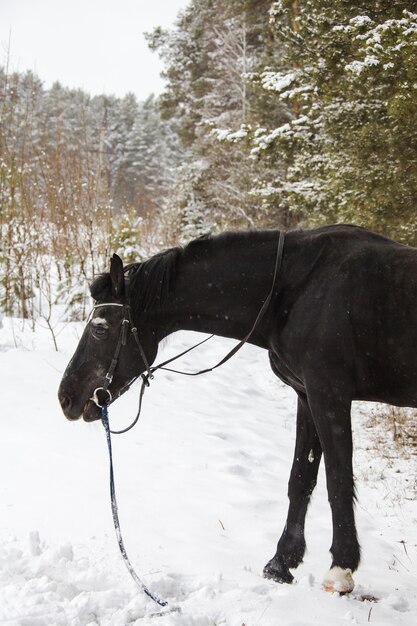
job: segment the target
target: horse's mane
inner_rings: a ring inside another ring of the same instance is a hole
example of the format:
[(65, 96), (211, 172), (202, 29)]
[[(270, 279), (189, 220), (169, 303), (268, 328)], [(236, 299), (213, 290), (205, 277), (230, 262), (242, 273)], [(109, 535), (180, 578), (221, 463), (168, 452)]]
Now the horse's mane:
[(178, 260), (184, 256), (187, 252), (194, 252), (195, 248), (199, 249), (199, 244), (211, 240), (212, 236), (208, 234), (199, 237), (189, 242), (184, 248), (179, 246), (171, 248), (156, 254), (144, 262), (135, 263), (125, 266), (124, 270), (127, 278), (129, 298), (134, 309), (144, 314), (162, 305), (166, 302), (176, 277), (177, 271)]
[[(238, 233), (230, 232), (214, 236), (208, 234), (195, 238), (184, 247), (180, 246), (159, 252), (145, 261), (129, 264), (124, 267), (129, 300), (133, 310), (144, 314), (163, 305), (167, 300), (177, 274), (178, 261), (185, 256), (190, 257), (206, 256), (211, 248), (214, 241), (226, 246), (230, 245), (236, 237), (247, 237), (249, 233)], [(111, 282), (109, 273), (103, 273), (96, 277), (90, 286), (91, 297), (95, 300), (107, 300), (111, 295)]]
[(124, 268), (127, 280), (129, 297), (133, 309), (145, 314), (152, 309), (158, 308), (166, 301), (176, 275), (177, 261), (184, 251), (179, 247), (175, 247), (157, 254), (143, 262), (130, 264)]
[[(145, 261), (130, 264), (124, 267), (129, 300), (133, 310), (139, 311), (144, 314), (161, 306), (166, 302), (176, 277), (178, 260), (187, 252), (194, 252), (200, 242), (211, 240), (211, 236), (205, 234), (187, 244), (185, 248), (175, 247), (156, 254)], [(95, 278), (90, 287), (91, 296), (96, 300), (108, 299), (111, 294), (111, 281), (109, 273), (104, 273)]]

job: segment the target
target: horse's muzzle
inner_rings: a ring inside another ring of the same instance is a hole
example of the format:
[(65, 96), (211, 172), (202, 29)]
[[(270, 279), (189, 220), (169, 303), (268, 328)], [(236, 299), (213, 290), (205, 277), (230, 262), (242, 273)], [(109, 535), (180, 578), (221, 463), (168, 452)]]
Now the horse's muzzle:
[(74, 410), (75, 408), (73, 404), (72, 400), (69, 394), (65, 393), (61, 385), (58, 392), (58, 398), (63, 412), (66, 418), (72, 421), (78, 420), (81, 416), (81, 412), (78, 410)]

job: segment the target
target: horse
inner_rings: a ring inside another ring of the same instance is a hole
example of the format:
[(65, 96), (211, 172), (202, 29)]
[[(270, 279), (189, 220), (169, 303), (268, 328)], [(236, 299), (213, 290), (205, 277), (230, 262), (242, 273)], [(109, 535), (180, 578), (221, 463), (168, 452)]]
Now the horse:
[(265, 564), (263, 575), (280, 583), (291, 583), (294, 578), (291, 571), (302, 562), (306, 547), (304, 528), (307, 508), (316, 483), (320, 461), (323, 454), (333, 529), (330, 568), (323, 580), (324, 590), (348, 594), (355, 587), (352, 574), (359, 566), (360, 550), (354, 518), (355, 490), (352, 466), (351, 402), (358, 399), (402, 406), (417, 407), (417, 323), (417, 250), (360, 227), (349, 225), (332, 225), (309, 230), (293, 230), (286, 233), (277, 276), (277, 243), (282, 234), (277, 230), (236, 232), (202, 236), (183, 247), (174, 247), (141, 262), (125, 266), (116, 254), (111, 259), (110, 271), (95, 278), (90, 289), (95, 306), (75, 352), (63, 376), (58, 394), (63, 413), (70, 420), (84, 419), (87, 423), (102, 417), (96, 390), (106, 390), (108, 404), (118, 398), (155, 360), (160, 342), (174, 331), (187, 329), (247, 341), (268, 351), (270, 365), (275, 375), (296, 391), (297, 403), (295, 451), (288, 484), (289, 505), (286, 523), (273, 557)]

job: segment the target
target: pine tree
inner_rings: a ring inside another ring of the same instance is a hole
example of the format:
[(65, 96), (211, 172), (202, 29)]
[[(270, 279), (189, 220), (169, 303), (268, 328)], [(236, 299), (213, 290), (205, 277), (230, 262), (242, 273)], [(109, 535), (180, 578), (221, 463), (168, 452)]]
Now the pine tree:
[(411, 242), (417, 242), (415, 204), (417, 197), (416, 144), (413, 120), (415, 116), (415, 75), (417, 64), (417, 14), (411, 12), (415, 3), (401, 1), (347, 2), (339, 0), (330, 3), (318, 0), (302, 0), (296, 3), (289, 0), (274, 3), (271, 15), (275, 36), (281, 47), (281, 56), (274, 68), (266, 70), (258, 76), (263, 88), (279, 102), (287, 104), (292, 113), (292, 120), (278, 127), (267, 125), (253, 136), (254, 152), (261, 161), (278, 162), (286, 155), (287, 172), (284, 179), (278, 177), (270, 192), (278, 201), (287, 202), (290, 210), (298, 217), (310, 222), (337, 221), (355, 222)]
[(276, 224), (282, 221), (281, 207), (269, 208), (262, 195), (256, 193), (257, 180), (271, 175), (268, 165), (250, 156), (248, 144), (245, 140), (251, 127), (261, 124), (267, 118), (277, 123), (288, 117), (286, 106), (275, 105), (270, 98), (260, 97), (259, 87), (250, 78), (260, 65), (276, 55), (270, 43), (268, 26), (270, 1), (193, 0), (178, 20), (175, 29), (171, 31), (155, 30), (149, 37), (151, 47), (159, 52), (165, 63), (165, 76), (168, 82), (167, 88), (161, 99), (162, 116), (177, 120), (180, 137), (187, 151), (186, 155), (188, 166), (182, 168), (176, 188), (176, 205), (179, 212), (179, 224), (186, 224), (186, 231), (191, 234), (191, 224), (196, 224), (195, 234), (201, 231), (202, 226), (213, 229), (228, 227), (249, 227), (259, 224)]
[(160, 114), (158, 106), (152, 94), (145, 102), (139, 105), (131, 128), (123, 143), (123, 150), (118, 162), (115, 174), (114, 186), (120, 199), (126, 206), (135, 207), (138, 215), (150, 217), (154, 213), (163, 209), (174, 180), (174, 172), (179, 156), (179, 151), (178, 141), (173, 122), (162, 120)]

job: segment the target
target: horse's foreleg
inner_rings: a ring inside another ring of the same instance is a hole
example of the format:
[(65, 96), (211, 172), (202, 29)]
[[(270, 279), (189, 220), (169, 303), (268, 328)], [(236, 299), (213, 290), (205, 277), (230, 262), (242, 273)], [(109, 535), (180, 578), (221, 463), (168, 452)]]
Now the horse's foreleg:
[(286, 524), (282, 535), (278, 543), (276, 554), (264, 568), (264, 576), (280, 582), (292, 583), (293, 577), (288, 568), (296, 568), (302, 561), (305, 550), (304, 526), (307, 509), (311, 494), (316, 484), (318, 470), (321, 457), (321, 447), (306, 398), (300, 394), (298, 402), (296, 443), (293, 463), (288, 486), (289, 507)]
[(353, 506), (355, 494), (352, 465), (352, 440), (350, 411), (351, 401), (344, 398), (346, 394), (333, 382), (330, 393), (316, 391), (321, 388), (316, 384), (312, 393), (308, 392), (308, 399), (323, 451), (326, 469), (328, 497), (332, 513), (333, 531), (333, 539), (330, 551), (332, 555), (332, 567), (325, 577), (324, 584), (325, 589), (329, 591), (350, 592), (354, 586), (352, 572), (357, 569), (360, 558), (360, 548), (357, 537)]

